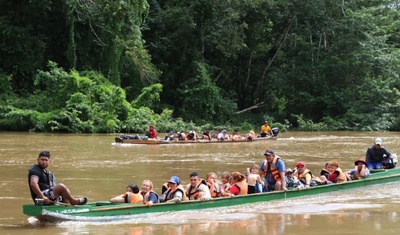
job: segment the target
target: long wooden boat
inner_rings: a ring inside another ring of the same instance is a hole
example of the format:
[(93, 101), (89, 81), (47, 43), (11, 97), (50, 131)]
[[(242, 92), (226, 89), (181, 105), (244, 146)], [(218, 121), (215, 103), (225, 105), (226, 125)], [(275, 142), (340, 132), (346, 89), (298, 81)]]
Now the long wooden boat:
[(62, 205), (41, 206), (29, 205), (23, 205), (23, 213), (27, 215), (36, 217), (40, 220), (51, 221), (107, 221), (129, 219), (134, 218), (138, 215), (143, 216), (143, 214), (175, 211), (192, 210), (194, 211), (203, 209), (221, 207), (233, 206), (250, 203), (262, 202), (274, 200), (281, 200), (289, 198), (299, 197), (350, 189), (396, 181), (400, 180), (400, 169), (395, 169), (375, 171), (368, 178), (337, 184), (333, 184), (313, 187), (307, 190), (289, 190), (288, 192), (280, 191), (246, 195), (233, 197), (227, 197), (212, 199), (203, 202), (199, 201), (187, 201), (173, 204), (167, 203), (163, 203), (155, 204), (151, 207), (144, 206), (143, 204), (134, 204), (102, 202), (95, 202), (80, 206)]
[(233, 139), (227, 140), (219, 140), (215, 139), (207, 140), (187, 140), (181, 141), (177, 140), (175, 141), (171, 141), (160, 139), (126, 139), (119, 137), (115, 137), (115, 144), (142, 144), (149, 145), (170, 144), (209, 144), (216, 143), (220, 144), (227, 143), (233, 143), (246, 142), (248, 143), (256, 141), (260, 141), (277, 140), (277, 136), (268, 136), (270, 137), (256, 138), (252, 140), (243, 139), (231, 140)]

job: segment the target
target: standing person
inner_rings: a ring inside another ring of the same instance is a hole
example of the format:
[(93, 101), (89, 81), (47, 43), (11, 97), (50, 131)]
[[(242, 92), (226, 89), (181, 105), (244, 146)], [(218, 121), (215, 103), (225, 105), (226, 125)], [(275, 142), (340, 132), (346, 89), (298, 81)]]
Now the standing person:
[(266, 185), (268, 191), (281, 190), (287, 191), (285, 177), (285, 165), (283, 161), (279, 156), (275, 155), (273, 150), (269, 149), (267, 149), (264, 154), (265, 158), (266, 158), (261, 164), (259, 168), (259, 174), (264, 176), (265, 177)]
[(84, 205), (88, 201), (86, 197), (80, 198), (73, 198), (70, 193), (70, 190), (63, 184), (56, 184), (55, 175), (54, 177), (53, 173), (47, 170), (50, 162), (50, 152), (46, 151), (41, 151), (37, 159), (37, 164), (33, 165), (29, 170), (28, 177), (28, 182), (31, 194), (32, 199), (36, 205), (49, 205), (58, 202), (69, 203), (72, 205)]
[(129, 184), (126, 188), (126, 192), (109, 200), (111, 201), (109, 202), (118, 203), (129, 203), (133, 204), (136, 203), (143, 202), (143, 197), (139, 192), (139, 187), (135, 184)]
[(264, 125), (261, 126), (260, 138), (261, 137), (267, 137), (267, 135), (272, 136), (272, 134), (273, 136), (272, 131), (268, 123), (268, 121), (266, 121), (265, 120)]
[(180, 183), (180, 181), (179, 177), (175, 176), (173, 176), (169, 179), (168, 184), (168, 188), (163, 194), (160, 199), (160, 202), (174, 203), (178, 203), (186, 200), (185, 191), (183, 187)]
[(146, 135), (149, 139), (150, 138), (154, 139), (158, 137), (157, 132), (155, 129), (154, 125), (150, 125), (148, 131), (147, 129)]
[(385, 148), (382, 145), (382, 139), (380, 138), (376, 138), (373, 145), (367, 149), (366, 156), (366, 160), (367, 166), (370, 170), (375, 169), (382, 169), (382, 163), (384, 159), (384, 156), (388, 157), (393, 160), (393, 157), (389, 151)]
[(204, 180), (200, 179), (197, 172), (192, 172), (190, 175), (190, 184), (187, 185), (185, 190), (188, 200), (199, 200), (204, 201), (211, 198), (211, 194), (207, 184)]
[(142, 187), (140, 193), (143, 197), (143, 204), (150, 206), (159, 202), (159, 198), (158, 194), (153, 191), (153, 185), (152, 181), (148, 180), (144, 180), (142, 183)]

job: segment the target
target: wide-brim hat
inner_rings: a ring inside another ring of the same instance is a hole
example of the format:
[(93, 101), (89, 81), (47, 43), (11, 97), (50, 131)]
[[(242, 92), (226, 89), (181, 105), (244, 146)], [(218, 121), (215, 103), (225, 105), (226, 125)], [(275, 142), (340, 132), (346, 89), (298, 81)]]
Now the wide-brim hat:
[(366, 165), (366, 162), (364, 158), (360, 158), (358, 159), (353, 163), (357, 166), (359, 163), (362, 163)]

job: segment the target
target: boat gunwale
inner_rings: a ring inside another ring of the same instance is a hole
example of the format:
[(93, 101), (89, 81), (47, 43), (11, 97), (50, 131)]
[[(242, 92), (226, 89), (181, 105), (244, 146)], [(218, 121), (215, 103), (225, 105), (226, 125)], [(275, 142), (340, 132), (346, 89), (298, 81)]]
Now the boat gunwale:
[[(80, 206), (64, 205), (40, 206), (36, 206), (32, 204), (23, 206), (25, 214), (41, 219), (53, 221), (66, 220), (84, 220), (85, 217), (88, 220), (100, 220), (111, 217), (102, 215), (95, 215), (96, 212), (114, 212), (123, 211), (125, 212), (115, 216), (121, 217), (138, 215), (150, 213), (157, 213), (189, 210), (199, 205), (203, 205), (203, 208), (194, 208), (197, 209), (207, 209), (220, 207), (240, 205), (250, 203), (254, 203), (266, 201), (280, 200), (290, 198), (294, 198), (351, 189), (358, 188), (365, 186), (372, 186), (381, 183), (387, 183), (395, 181), (400, 177), (400, 169), (384, 170), (375, 171), (367, 178), (335, 184), (322, 185), (301, 190), (291, 189), (287, 192), (281, 191), (277, 191), (227, 197), (214, 198), (204, 201), (185, 201), (178, 203), (159, 203), (155, 204), (151, 207), (141, 204), (134, 204), (126, 205), (126, 203), (95, 202)], [(132, 209), (142, 209), (136, 213), (125, 213)], [(53, 216), (47, 215), (43, 215), (43, 211), (50, 211)], [(40, 214), (26, 213), (30, 209)], [(147, 212), (143, 212), (146, 208), (152, 208)], [(260, 199), (247, 200), (249, 198), (258, 198)], [(66, 213), (62, 211), (67, 207)], [(161, 209), (171, 207), (171, 210), (165, 209)], [(237, 202), (233, 205), (232, 202)]]

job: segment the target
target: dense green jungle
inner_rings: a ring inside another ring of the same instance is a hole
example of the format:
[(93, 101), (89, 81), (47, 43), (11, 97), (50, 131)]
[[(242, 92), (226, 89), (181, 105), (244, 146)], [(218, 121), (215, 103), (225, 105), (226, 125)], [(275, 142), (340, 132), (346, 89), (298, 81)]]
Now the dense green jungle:
[(282, 130), (307, 130), (400, 131), (400, 125), (400, 6), (397, 0), (192, 0), (188, 1), (176, 0), (0, 0), (0, 131), (15, 131), (85, 133), (142, 133), (153, 123), (160, 133), (171, 130), (238, 129), (242, 131), (259, 130), (265, 119)]

